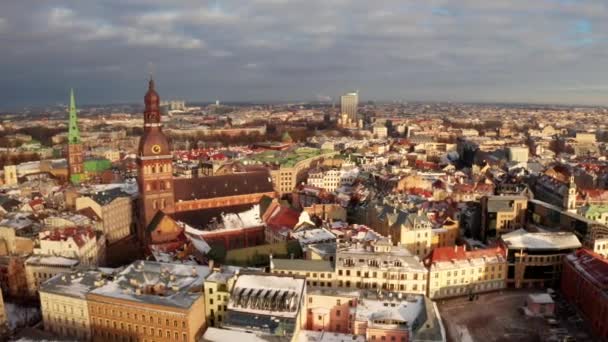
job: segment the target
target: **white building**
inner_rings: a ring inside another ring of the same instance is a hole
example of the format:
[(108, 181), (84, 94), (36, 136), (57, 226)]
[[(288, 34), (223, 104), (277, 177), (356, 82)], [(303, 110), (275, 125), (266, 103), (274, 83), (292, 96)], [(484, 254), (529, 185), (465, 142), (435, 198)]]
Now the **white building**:
[(508, 147), (508, 156), (510, 161), (520, 162), (527, 163), (529, 158), (529, 149), (528, 147), (518, 146), (512, 146)]
[(373, 126), (372, 132), (374, 136), (375, 137), (379, 139), (383, 139), (387, 138), (388, 134), (388, 129), (386, 126), (382, 125), (375, 125), (377, 126)]
[(96, 232), (91, 228), (78, 228), (72, 227), (59, 229), (43, 231), (39, 233), (39, 246), (34, 249), (34, 255), (42, 255), (57, 256), (75, 259), (79, 261), (81, 265), (94, 266), (103, 263), (105, 252), (105, 239), (103, 235)]
[(341, 169), (334, 169), (325, 171), (321, 170), (309, 172), (307, 184), (316, 187), (324, 189), (331, 192), (342, 186), (348, 186), (353, 184), (359, 173), (359, 168), (354, 168), (349, 170)]

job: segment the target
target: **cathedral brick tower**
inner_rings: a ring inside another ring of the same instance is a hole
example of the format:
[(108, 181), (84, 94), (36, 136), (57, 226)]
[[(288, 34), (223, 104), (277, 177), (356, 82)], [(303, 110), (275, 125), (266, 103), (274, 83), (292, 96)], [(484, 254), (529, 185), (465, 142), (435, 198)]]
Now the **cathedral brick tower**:
[(162, 131), (159, 102), (159, 96), (155, 90), (154, 80), (150, 79), (148, 91), (145, 96), (144, 127), (143, 135), (140, 140), (137, 157), (138, 171), (138, 182), (140, 197), (140, 216), (141, 224), (139, 237), (142, 242), (145, 237), (145, 232), (150, 223), (158, 212), (170, 213), (174, 212), (174, 199), (172, 157), (167, 138)]
[(69, 117), (68, 140), (68, 178), (71, 183), (78, 184), (84, 180), (83, 153), (83, 149), (79, 132), (77, 117), (77, 113), (73, 88), (70, 93)]

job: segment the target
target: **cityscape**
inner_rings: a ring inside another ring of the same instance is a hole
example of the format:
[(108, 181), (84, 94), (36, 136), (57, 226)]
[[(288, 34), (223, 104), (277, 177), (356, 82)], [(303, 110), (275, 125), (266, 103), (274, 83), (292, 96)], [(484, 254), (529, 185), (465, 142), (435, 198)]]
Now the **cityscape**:
[[(605, 82), (589, 69), (602, 70), (603, 26), (599, 22), (608, 17), (608, 3), (547, 0), (540, 4), (517, 1), (501, 4), (472, 1), (437, 2), (391, 1), (377, 3), (264, 0), (219, 2), (109, 0), (104, 4), (52, 1), (47, 4), (0, 4), (0, 43), (8, 49), (0, 61), (5, 77), (0, 82), (0, 106), (0, 341), (281, 342), (450, 342), (523, 341), (527, 342), (608, 341), (608, 106)], [(556, 39), (541, 40), (563, 18), (573, 18), (569, 32)], [(405, 58), (400, 47), (382, 48), (386, 42), (410, 45)], [(543, 16), (537, 23), (520, 22), (522, 14)]]

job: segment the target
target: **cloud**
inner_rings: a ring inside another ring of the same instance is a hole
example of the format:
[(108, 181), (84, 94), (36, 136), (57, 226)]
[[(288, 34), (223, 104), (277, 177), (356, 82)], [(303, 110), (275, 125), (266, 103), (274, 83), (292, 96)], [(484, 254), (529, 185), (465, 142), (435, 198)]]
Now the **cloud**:
[(267, 0), (107, 0), (103, 2), (56, 0), (42, 4), (34, 0), (0, 3), (0, 46), (4, 47), (0, 59), (0, 104), (54, 103), (66, 97), (59, 90), (68, 85), (84, 88), (79, 93), (80, 103), (140, 101), (147, 62), (154, 62), (158, 86), (164, 97), (197, 100), (215, 99), (252, 101), (316, 99), (318, 94), (335, 98), (351, 88), (359, 88), (363, 99), (392, 100), (534, 100), (538, 102), (606, 103), (608, 99), (593, 88), (579, 86), (604, 84), (600, 71), (608, 68), (608, 2), (601, 0), (523, 0), (501, 1), (473, 0), (378, 0), (373, 2), (312, 0), (304, 1)]

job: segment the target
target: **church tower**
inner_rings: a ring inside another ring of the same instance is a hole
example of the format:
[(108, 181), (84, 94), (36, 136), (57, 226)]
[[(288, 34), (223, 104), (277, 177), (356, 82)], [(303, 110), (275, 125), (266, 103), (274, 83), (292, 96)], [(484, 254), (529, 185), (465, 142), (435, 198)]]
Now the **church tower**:
[(138, 183), (140, 195), (141, 222), (139, 238), (144, 242), (146, 229), (156, 214), (160, 210), (166, 213), (173, 213), (174, 203), (172, 157), (167, 138), (162, 131), (159, 102), (159, 97), (155, 89), (154, 80), (150, 79), (149, 88), (145, 96), (144, 125), (144, 131), (139, 144), (137, 159), (138, 169)]
[(71, 89), (70, 94), (69, 117), (68, 140), (68, 179), (73, 184), (78, 184), (84, 180), (83, 152), (77, 119), (77, 113), (73, 89)]
[(572, 213), (576, 213), (576, 196), (577, 198), (576, 191), (576, 185), (573, 176), (570, 176), (567, 192), (564, 197), (563, 202), (563, 206), (565, 210)]

